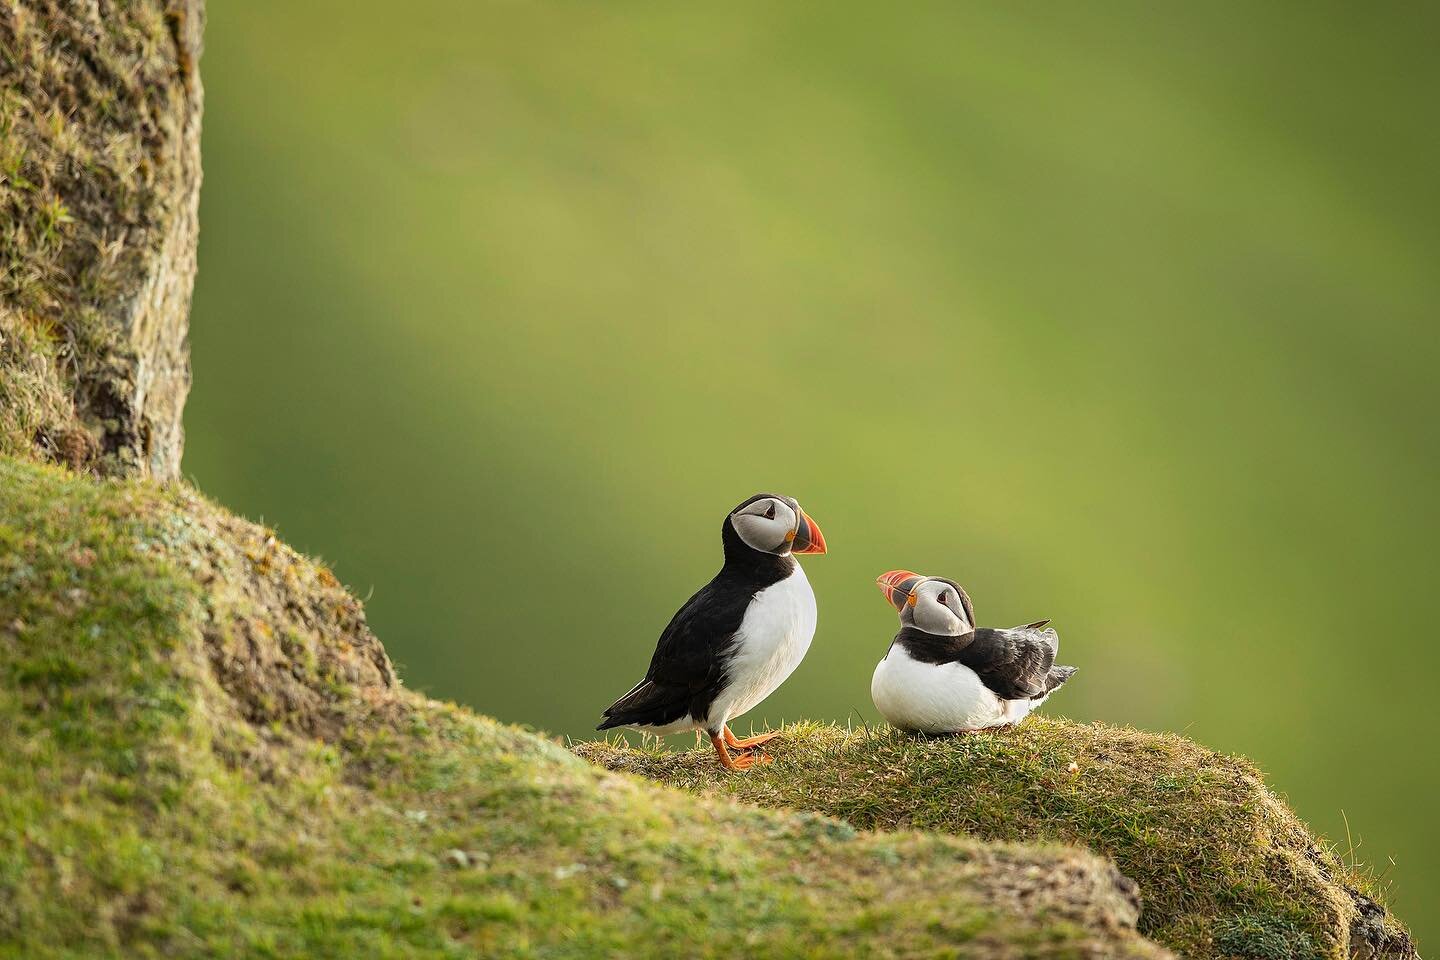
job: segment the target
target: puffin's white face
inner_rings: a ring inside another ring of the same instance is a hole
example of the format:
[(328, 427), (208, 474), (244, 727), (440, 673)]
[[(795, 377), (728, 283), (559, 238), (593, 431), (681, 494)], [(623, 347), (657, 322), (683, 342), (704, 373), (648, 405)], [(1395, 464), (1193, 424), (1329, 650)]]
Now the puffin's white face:
[(972, 625), (968, 623), (957, 590), (948, 582), (941, 580), (927, 580), (920, 583), (911, 594), (913, 604), (910, 609), (914, 625), (928, 634), (943, 636), (958, 636), (970, 632)]
[(732, 523), (741, 540), (754, 549), (779, 555), (789, 554), (798, 519), (797, 509), (778, 497), (764, 497), (740, 507), (731, 516)]
[(739, 506), (729, 516), (729, 521), (739, 538), (752, 549), (781, 556), (795, 554), (824, 553), (826, 549), (824, 539), (818, 527), (792, 498), (776, 495), (760, 494)]
[(876, 582), (886, 599), (899, 614), (902, 626), (913, 626), (927, 633), (942, 636), (959, 636), (974, 630), (973, 607), (968, 597), (956, 582), (945, 578), (927, 577), (907, 570), (897, 569), (878, 576)]

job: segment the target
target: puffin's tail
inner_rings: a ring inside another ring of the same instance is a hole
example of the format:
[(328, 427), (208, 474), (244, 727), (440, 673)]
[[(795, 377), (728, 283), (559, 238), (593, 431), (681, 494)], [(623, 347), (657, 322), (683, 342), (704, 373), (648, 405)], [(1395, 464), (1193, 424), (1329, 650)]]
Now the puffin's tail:
[(620, 726), (662, 726), (678, 719), (684, 714), (688, 705), (684, 691), (662, 685), (646, 678), (636, 685), (603, 712), (603, 720), (595, 729), (602, 730)]
[(1053, 666), (1046, 678), (1045, 696), (1054, 691), (1065, 683), (1077, 672), (1078, 668), (1073, 666)]

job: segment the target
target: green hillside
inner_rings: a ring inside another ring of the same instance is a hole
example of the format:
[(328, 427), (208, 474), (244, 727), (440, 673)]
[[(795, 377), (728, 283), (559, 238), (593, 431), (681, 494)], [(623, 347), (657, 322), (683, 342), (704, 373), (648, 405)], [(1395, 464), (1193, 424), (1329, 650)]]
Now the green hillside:
[(28, 960), (57, 957), (732, 957), (1164, 957), (1168, 954), (1137, 935), (1135, 888), (1107, 862), (1074, 848), (983, 843), (914, 832), (862, 833), (840, 820), (704, 799), (598, 770), (547, 739), (405, 691), (355, 601), (325, 569), (183, 488), (164, 490), (139, 482), (103, 482), (0, 459), (0, 915), (0, 956)]

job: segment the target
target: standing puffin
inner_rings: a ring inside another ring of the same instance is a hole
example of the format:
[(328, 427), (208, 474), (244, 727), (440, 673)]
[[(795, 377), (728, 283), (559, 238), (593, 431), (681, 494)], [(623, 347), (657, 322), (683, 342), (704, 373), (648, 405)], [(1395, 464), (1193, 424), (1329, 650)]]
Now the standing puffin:
[(605, 710), (597, 731), (622, 726), (658, 735), (694, 730), (707, 732), (722, 766), (741, 770), (770, 759), (752, 749), (778, 735), (774, 732), (742, 740), (732, 735), (727, 722), (753, 708), (786, 680), (806, 654), (818, 622), (814, 594), (794, 554), (825, 554), (827, 545), (820, 530), (791, 497), (762, 493), (747, 499), (727, 515), (722, 526), (724, 562), (718, 574), (679, 609), (661, 635), (644, 679)]
[(956, 581), (896, 569), (876, 578), (880, 589), (900, 614), (901, 628), (872, 676), (872, 699), (880, 713), (896, 728), (932, 734), (966, 732), (1017, 724), (1076, 672), (1076, 667), (1054, 665), (1060, 639), (1054, 629), (1045, 629), (1048, 619), (1009, 629), (975, 628), (972, 601)]

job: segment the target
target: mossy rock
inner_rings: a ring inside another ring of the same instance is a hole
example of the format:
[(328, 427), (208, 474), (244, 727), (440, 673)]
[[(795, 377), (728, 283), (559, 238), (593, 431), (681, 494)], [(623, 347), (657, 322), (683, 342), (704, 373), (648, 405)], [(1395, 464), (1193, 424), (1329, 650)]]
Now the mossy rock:
[(939, 738), (917, 737), (881, 727), (850, 729), (811, 723), (793, 725), (769, 746), (775, 762), (735, 777), (718, 768), (708, 747), (681, 753), (635, 748), (616, 740), (576, 744), (575, 751), (598, 764), (709, 795), (774, 807), (821, 812), (863, 829), (915, 829), (994, 841), (1064, 843), (1102, 852), (1139, 885), (1144, 903), (1140, 931), (1184, 956), (1270, 958), (1415, 957), (1409, 935), (1377, 902), (1366, 878), (1314, 837), (1246, 759), (1213, 753), (1183, 737), (1035, 716), (1014, 730)]
[(196, 68), (204, 16), (202, 0), (133, 0), (98, 3), (3, 0), (0, 4), (0, 454), (42, 458), (97, 472), (178, 476), (183, 437), (181, 413), (190, 380), (186, 338), (198, 233), (201, 87)]
[(1135, 888), (1108, 861), (1074, 847), (983, 842), (911, 831), (862, 831), (827, 815), (766, 810), (720, 797), (703, 797), (598, 769), (545, 738), (412, 693), (402, 686), (357, 603), (323, 567), (291, 551), (268, 530), (237, 519), (182, 486), (95, 479), (0, 457), (0, 957), (872, 957), (1162, 957), (1170, 954), (1137, 934)]

